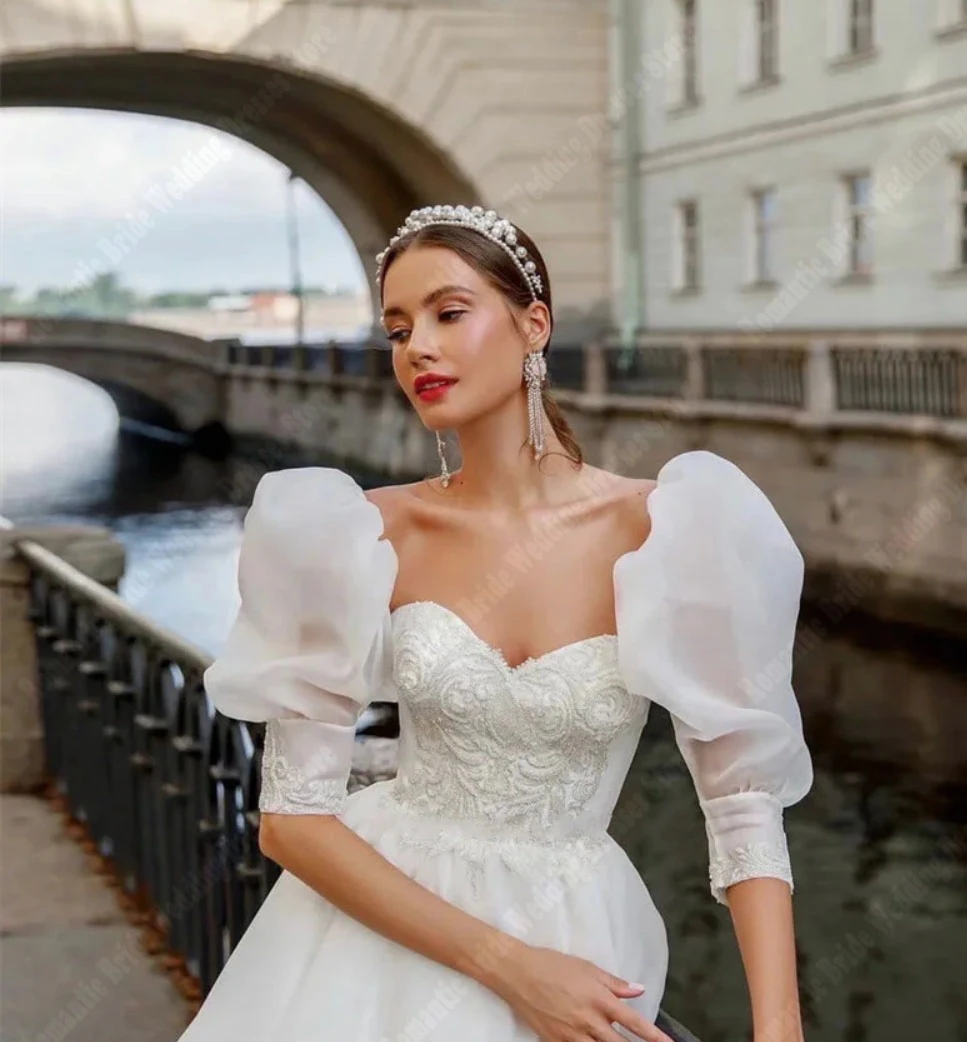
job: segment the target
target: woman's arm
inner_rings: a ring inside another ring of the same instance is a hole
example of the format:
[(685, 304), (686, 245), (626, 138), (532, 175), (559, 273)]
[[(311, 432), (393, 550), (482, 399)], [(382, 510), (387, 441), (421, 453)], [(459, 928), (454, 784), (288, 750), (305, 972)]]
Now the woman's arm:
[(770, 878), (752, 878), (730, 886), (726, 894), (747, 979), (751, 1003), (755, 1042), (804, 1042), (799, 1001), (792, 903), (789, 886), (782, 880)]
[(672, 1042), (666, 1035), (620, 1001), (641, 995), (643, 989), (611, 974), (586, 960), (528, 944), (466, 913), (407, 876), (334, 815), (262, 814), (259, 839), (262, 852), (353, 918), (391, 940), (477, 981), (508, 1003), (540, 1039), (557, 1042), (574, 1037), (574, 1028), (591, 1024), (594, 1038), (607, 1042), (622, 1042), (610, 1025), (619, 1022), (647, 1042)]
[(489, 987), (498, 982), (502, 969), (524, 942), (460, 910), (402, 872), (334, 815), (292, 815), (262, 814), (259, 837), (262, 852), (353, 918), (383, 935)]

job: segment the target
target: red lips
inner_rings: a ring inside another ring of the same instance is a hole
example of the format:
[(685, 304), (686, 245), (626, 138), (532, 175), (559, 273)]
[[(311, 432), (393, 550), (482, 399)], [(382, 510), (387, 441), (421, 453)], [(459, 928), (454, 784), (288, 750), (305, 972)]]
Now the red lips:
[(434, 400), (445, 394), (447, 390), (457, 382), (456, 378), (450, 377), (440, 373), (428, 372), (418, 375), (414, 381), (414, 392), (424, 401)]

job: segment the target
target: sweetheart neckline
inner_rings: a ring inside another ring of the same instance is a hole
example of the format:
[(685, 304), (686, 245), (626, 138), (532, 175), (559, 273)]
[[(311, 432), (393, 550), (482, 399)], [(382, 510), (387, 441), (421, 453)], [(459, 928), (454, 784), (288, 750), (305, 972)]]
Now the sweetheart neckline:
[(531, 656), (512, 666), (503, 651), (482, 638), (464, 618), (444, 604), (431, 600), (419, 599), (399, 605), (390, 612), (391, 618), (404, 609), (419, 606), (431, 606), (454, 620), (471, 636), (474, 641), (493, 655), (507, 672), (513, 675), (543, 663), (548, 659), (565, 651), (602, 641), (617, 642), (617, 634), (606, 633), (593, 635), (561, 645), (535, 657)]

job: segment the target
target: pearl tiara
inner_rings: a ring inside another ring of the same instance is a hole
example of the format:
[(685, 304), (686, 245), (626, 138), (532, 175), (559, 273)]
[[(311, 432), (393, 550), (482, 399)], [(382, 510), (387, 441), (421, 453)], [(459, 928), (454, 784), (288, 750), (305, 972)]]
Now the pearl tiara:
[(485, 210), (480, 206), (467, 207), (463, 205), (435, 205), (413, 210), (390, 240), (389, 247), (376, 256), (377, 270), (377, 284), (381, 281), (384, 260), (390, 248), (406, 236), (435, 225), (450, 225), (468, 228), (483, 235), (503, 248), (511, 258), (527, 283), (533, 299), (537, 301), (543, 290), (543, 284), (535, 262), (530, 258), (526, 249), (517, 243), (517, 231), (511, 222), (501, 217), (493, 210)]

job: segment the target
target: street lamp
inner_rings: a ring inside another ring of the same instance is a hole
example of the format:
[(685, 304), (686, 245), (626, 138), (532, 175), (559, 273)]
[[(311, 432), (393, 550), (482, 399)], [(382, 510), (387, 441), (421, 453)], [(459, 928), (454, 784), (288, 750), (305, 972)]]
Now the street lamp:
[(300, 349), (304, 341), (304, 301), (299, 244), (296, 191), (295, 186), (298, 178), (294, 171), (290, 170), (287, 181), (287, 217), (292, 294), (296, 297), (297, 306), (295, 318), (295, 343)]

